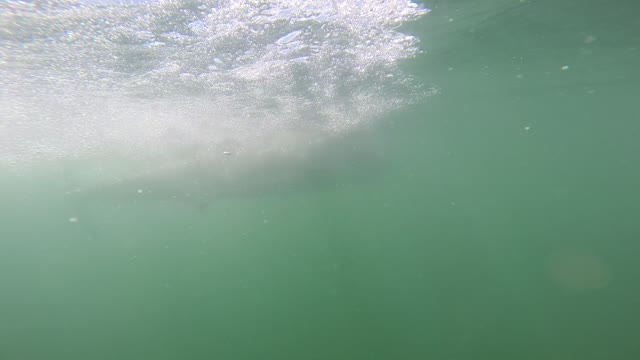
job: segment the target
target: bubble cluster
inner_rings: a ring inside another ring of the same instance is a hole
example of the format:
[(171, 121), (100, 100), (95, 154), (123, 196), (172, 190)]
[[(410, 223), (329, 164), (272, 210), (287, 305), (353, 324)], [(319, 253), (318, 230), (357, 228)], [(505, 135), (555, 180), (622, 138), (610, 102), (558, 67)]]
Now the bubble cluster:
[(428, 10), (407, 0), (319, 1), (281, 0), (173, 0), (120, 3), (47, 0), (38, 2), (12, 1), (0, 3), (0, 162), (20, 162), (36, 158), (82, 157), (118, 153), (140, 156), (179, 155), (190, 156), (204, 152), (219, 154), (282, 149), (342, 132), (426, 96), (431, 92), (401, 70), (399, 62), (418, 54), (418, 39), (399, 30), (400, 26), (424, 16)]

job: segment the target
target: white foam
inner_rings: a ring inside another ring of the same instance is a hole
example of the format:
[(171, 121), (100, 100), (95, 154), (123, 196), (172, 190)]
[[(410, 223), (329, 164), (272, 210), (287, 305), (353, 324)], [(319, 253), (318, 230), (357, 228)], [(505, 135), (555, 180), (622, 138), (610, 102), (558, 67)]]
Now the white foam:
[(124, 5), (111, 2), (49, 0), (36, 3), (13, 1), (0, 3), (0, 163), (24, 163), (36, 159), (59, 159), (119, 156), (151, 160), (171, 158), (173, 164), (192, 157), (217, 156), (232, 152), (237, 160), (248, 154), (298, 150), (306, 144), (347, 131), (382, 114), (415, 101), (430, 92), (399, 69), (399, 61), (416, 56), (418, 39), (397, 30), (400, 25), (417, 19), (429, 11), (407, 0), (361, 1), (232, 0), (133, 2)]

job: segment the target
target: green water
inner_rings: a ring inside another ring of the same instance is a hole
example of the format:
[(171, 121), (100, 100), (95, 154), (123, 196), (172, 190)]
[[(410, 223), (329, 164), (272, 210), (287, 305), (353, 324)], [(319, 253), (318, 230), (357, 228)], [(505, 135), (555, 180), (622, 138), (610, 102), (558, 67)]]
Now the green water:
[[(640, 80), (640, 7), (634, 1), (452, 1), (427, 2), (434, 11), (406, 30), (419, 35), (425, 54), (404, 64), (407, 70), (440, 91), (421, 104), (395, 112), (315, 153), (292, 180), (259, 186), (246, 181), (225, 196), (184, 195), (180, 201), (142, 196), (117, 197), (111, 192), (69, 197), (62, 169), (47, 163), (33, 176), (4, 172), (0, 186), (0, 360), (155, 359), (637, 359), (640, 355), (638, 253), (640, 198), (637, 85)], [(268, 169), (259, 175), (269, 179)]]

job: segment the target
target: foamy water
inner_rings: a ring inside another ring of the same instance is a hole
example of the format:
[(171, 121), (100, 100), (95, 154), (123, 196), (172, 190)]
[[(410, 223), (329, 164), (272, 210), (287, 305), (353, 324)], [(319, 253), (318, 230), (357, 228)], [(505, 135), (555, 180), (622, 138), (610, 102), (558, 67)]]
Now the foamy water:
[(419, 54), (418, 38), (402, 32), (402, 25), (422, 17), (428, 10), (407, 0), (365, 1), (228, 0), (212, 1), (175, 0), (126, 3), (51, 0), (34, 2), (10, 1), (0, 3), (0, 163), (17, 165), (42, 160), (109, 158), (132, 159), (152, 169), (168, 169), (196, 158), (216, 159), (231, 156), (238, 158), (270, 153), (297, 153), (307, 147), (348, 131), (427, 96), (432, 91), (401, 70), (401, 62)]

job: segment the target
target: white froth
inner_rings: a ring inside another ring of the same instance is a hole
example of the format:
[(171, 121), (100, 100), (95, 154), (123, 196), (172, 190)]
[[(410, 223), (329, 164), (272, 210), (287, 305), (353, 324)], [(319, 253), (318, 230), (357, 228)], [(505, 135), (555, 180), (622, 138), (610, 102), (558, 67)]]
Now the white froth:
[(399, 26), (419, 18), (429, 11), (407, 0), (315, 1), (281, 0), (171, 0), (122, 4), (50, 0), (35, 3), (19, 1), (0, 2), (0, 163), (26, 162), (33, 159), (83, 158), (113, 154), (150, 159), (163, 156), (181, 159), (204, 154), (248, 154), (290, 149), (344, 131), (425, 96), (430, 92), (399, 69), (399, 62), (418, 54), (417, 38), (400, 32)]

